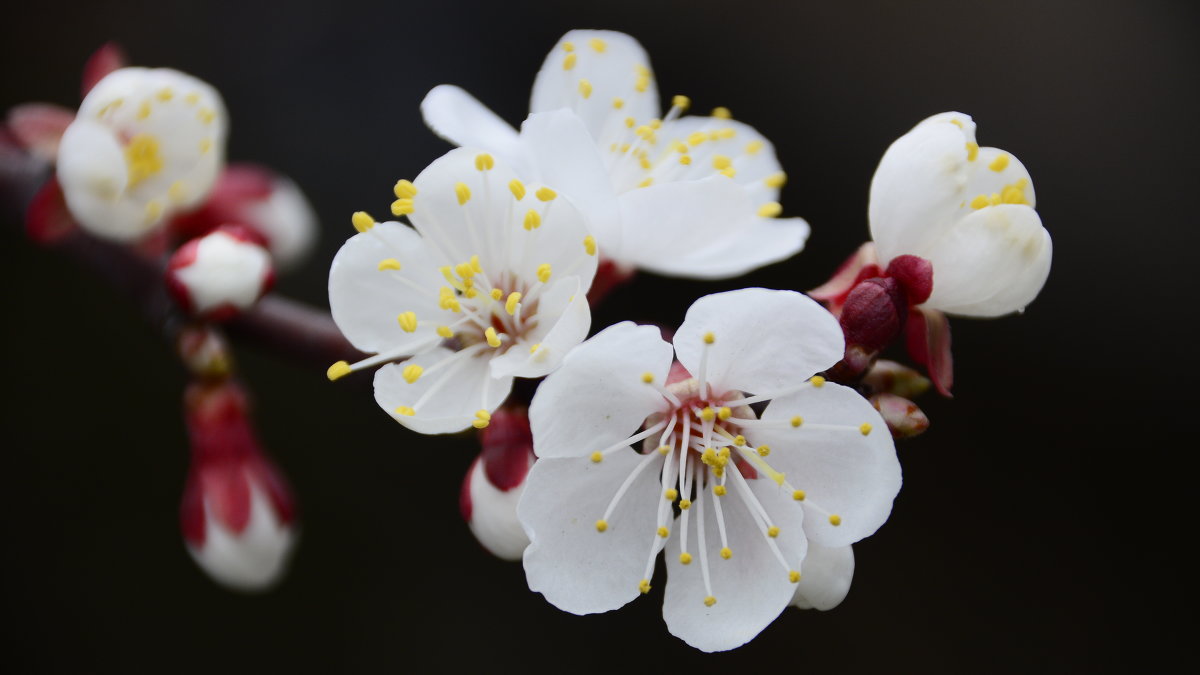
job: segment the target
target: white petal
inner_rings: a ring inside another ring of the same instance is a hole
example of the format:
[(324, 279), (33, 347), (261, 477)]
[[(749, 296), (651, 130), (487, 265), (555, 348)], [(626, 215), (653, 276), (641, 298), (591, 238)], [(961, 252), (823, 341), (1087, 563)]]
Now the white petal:
[(535, 453), (540, 457), (582, 457), (620, 442), (634, 434), (649, 415), (666, 409), (664, 399), (653, 386), (643, 381), (643, 374), (650, 373), (654, 383), (663, 384), (672, 363), (672, 350), (655, 327), (623, 322), (605, 329), (569, 353), (559, 369), (546, 378), (537, 390), (529, 411)]
[(584, 340), (590, 327), (591, 315), (586, 293), (582, 288), (577, 277), (568, 277), (555, 281), (551, 281), (538, 299), (537, 326), (531, 330), (518, 342), (492, 361), (491, 370), (494, 377), (513, 376), (529, 378), (542, 377), (558, 367), (565, 355)]
[[(622, 33), (596, 30), (573, 30), (564, 35), (548, 55), (534, 82), (530, 108), (531, 114), (570, 107), (582, 118), (592, 136), (599, 139), (611, 123), (630, 116), (643, 123), (658, 116), (658, 93), (647, 54), (635, 39)], [(621, 99), (621, 108), (614, 107), (614, 99)], [(643, 82), (642, 92), (638, 90), (639, 81)], [(583, 80), (591, 87), (580, 87)]]
[(1052, 255), (1052, 243), (1037, 214), (1031, 207), (1017, 204), (1002, 204), (981, 209), (964, 218), (928, 248), (925, 255), (933, 265), (933, 292), (924, 306), (951, 314), (979, 317), (993, 317), (1021, 310), (1036, 297), (1048, 277)]
[(655, 530), (662, 456), (655, 453), (622, 497), (602, 533), (595, 528), (618, 489), (644, 457), (632, 451), (621, 451), (596, 464), (586, 458), (563, 458), (539, 459), (531, 469), (517, 513), (532, 541), (524, 555), (524, 565), (530, 589), (543, 594), (548, 601), (563, 610), (577, 614), (604, 612), (620, 607), (639, 595), (639, 585), (652, 548), (656, 553), (663, 545)]
[(271, 261), (268, 252), (256, 243), (243, 241), (224, 232), (216, 231), (198, 240), (195, 258), (191, 264), (178, 268), (175, 272), (178, 279), (186, 286), (195, 312), (204, 313), (224, 305), (231, 305), (242, 310), (248, 309), (257, 301), (262, 292), (264, 280), (271, 270)]
[(267, 589), (280, 579), (295, 541), (295, 534), (290, 526), (280, 522), (270, 501), (260, 488), (251, 485), (251, 510), (248, 523), (240, 534), (232, 532), (213, 515), (207, 503), (205, 505), (205, 541), (202, 547), (187, 546), (191, 557), (215, 580), (228, 587), (243, 591), (259, 591)]
[(493, 153), (504, 161), (511, 164), (518, 160), (518, 139), (516, 130), (492, 111), (463, 89), (453, 85), (439, 85), (430, 90), (421, 103), (421, 111), (425, 122), (435, 134), (454, 145), (481, 148)]
[[(892, 439), (883, 420), (866, 399), (851, 389), (828, 382), (820, 387), (809, 387), (771, 401), (761, 419), (778, 424), (747, 429), (745, 435), (757, 445), (768, 444), (772, 449), (767, 461), (777, 470), (785, 474), (791, 486), (804, 492), (805, 530), (812, 541), (827, 547), (846, 546), (874, 533), (890, 514), (893, 500), (901, 485), (901, 471)], [(798, 429), (787, 422), (798, 415), (803, 422)], [(865, 437), (860, 430), (864, 422), (872, 426)], [(838, 425), (838, 429), (823, 429), (820, 425)], [(838, 526), (831, 519), (836, 514)]]
[(270, 195), (266, 200), (249, 204), (244, 216), (267, 237), (269, 250), (277, 267), (282, 270), (293, 268), (307, 258), (317, 240), (317, 218), (313, 209), (298, 186), (289, 179), (277, 175), (274, 181)]
[(736, 277), (763, 266), (790, 258), (803, 249), (810, 232), (809, 224), (801, 218), (780, 219), (751, 216), (741, 220), (737, 225), (728, 227), (729, 234), (703, 249), (664, 259), (657, 264), (657, 271), (674, 276), (702, 279), (715, 279)]
[(847, 595), (852, 581), (855, 563), (852, 547), (848, 546), (828, 548), (810, 542), (803, 565), (801, 578), (791, 604), (799, 609), (815, 609), (826, 611), (838, 606)]
[[(803, 510), (770, 480), (748, 480), (753, 492), (780, 531), (774, 540), (788, 566), (786, 570), (768, 546), (766, 534), (756, 523), (731, 486), (727, 496), (717, 498), (706, 492), (705, 502), (720, 498), (732, 557), (726, 560), (720, 556), (721, 542), (714, 510), (706, 503), (692, 508), (705, 508), (705, 546), (715, 604), (706, 607), (704, 600), (709, 594), (703, 582), (698, 539), (693, 530), (688, 539), (692, 561), (687, 566), (680, 563), (681, 539), (678, 532), (672, 534), (666, 551), (667, 581), (663, 612), (669, 631), (695, 648), (708, 652), (733, 649), (751, 640), (776, 618), (792, 599), (796, 585), (790, 581), (788, 572), (801, 570), (806, 548), (803, 526)], [(699, 522), (694, 512), (691, 521)]]
[(477, 459), (471, 467), (469, 479), (469, 495), (471, 502), (471, 517), (468, 523), (469, 528), (483, 547), (498, 558), (511, 561), (519, 560), (530, 541), (517, 518), (517, 505), (525, 487), (523, 483), (507, 491), (500, 490), (487, 479), (482, 461)]
[[(724, 165), (722, 158), (727, 159), (734, 171), (733, 180), (744, 187), (751, 197), (754, 210), (766, 203), (778, 201), (780, 189), (767, 181), (782, 171), (770, 141), (751, 126), (736, 120), (701, 116), (686, 116), (663, 124), (658, 133), (658, 147), (666, 153), (675, 155), (652, 172), (657, 183), (667, 180), (694, 180), (717, 174)], [(679, 153), (672, 147), (675, 142), (688, 143), (689, 138), (699, 138), (693, 134), (704, 134), (704, 140), (696, 145), (689, 144), (690, 163), (684, 166), (678, 162)]]
[[(527, 184), (525, 198), (514, 202), (506, 228), (506, 233), (498, 245), (508, 247), (499, 257), (507, 261), (507, 269), (512, 275), (530, 284), (539, 279), (538, 270), (545, 264), (550, 265), (551, 281), (571, 276), (578, 277), (584, 293), (590, 288), (598, 263), (598, 256), (589, 254), (585, 240), (591, 235), (584, 217), (568, 199), (558, 196), (548, 201), (543, 201), (535, 196), (542, 185), (538, 183)], [(530, 211), (538, 214), (539, 226), (530, 228), (525, 227)]]
[(615, 260), (654, 272), (684, 275), (674, 258), (685, 257), (705, 249), (727, 236), (731, 223), (739, 223), (752, 209), (746, 191), (723, 175), (696, 181), (668, 183), (633, 190), (620, 195), (624, 246)]
[[(442, 260), (411, 227), (388, 221), (349, 239), (337, 253), (330, 269), (329, 294), (332, 315), (339, 328), (350, 342), (361, 351), (372, 353), (417, 348), (436, 340), (436, 327), (454, 322), (458, 317), (437, 305), (437, 289), (445, 283), (436, 267)], [(410, 311), (417, 314), (418, 324), (415, 333), (404, 332), (398, 321), (399, 314)], [(400, 263), (401, 270), (379, 269), (379, 263), (392, 258)]]
[(67, 205), (75, 218), (88, 231), (102, 237), (126, 240), (142, 235), (148, 228), (139, 213), (127, 208), (127, 203), (122, 198), (126, 188), (128, 174), (123, 151), (115, 135), (107, 127), (85, 118), (77, 118), (66, 130), (60, 142), (57, 166), (57, 174)]
[[(512, 377), (494, 378), (489, 370), (490, 352), (478, 352), (471, 356), (464, 356), (439, 346), (402, 363), (385, 365), (377, 371), (374, 380), (376, 402), (397, 421), (416, 432), (427, 434), (451, 433), (470, 428), (478, 410), (483, 409), (492, 412), (503, 403), (512, 387)], [(415, 382), (409, 383), (403, 376), (404, 368), (411, 365), (421, 366), (425, 372)], [(415, 415), (406, 415), (396, 410), (402, 406), (415, 409)], [(444, 365), (437, 365), (453, 356), (454, 360)]]
[(606, 256), (620, 247), (620, 213), (609, 177), (596, 144), (579, 117), (570, 110), (562, 109), (554, 111), (532, 114), (522, 125), (520, 137), (521, 146), (532, 172), (532, 177), (565, 195), (585, 216), (589, 230), (594, 234)]
[[(674, 338), (677, 357), (687, 370), (698, 377), (704, 350), (708, 349), (707, 380), (720, 392), (739, 390), (755, 394), (768, 394), (799, 384), (815, 373), (827, 369), (839, 361), (844, 354), (844, 338), (837, 320), (818, 303), (797, 292), (750, 288), (705, 296), (693, 303)], [(713, 344), (705, 345), (705, 335), (712, 332)]]

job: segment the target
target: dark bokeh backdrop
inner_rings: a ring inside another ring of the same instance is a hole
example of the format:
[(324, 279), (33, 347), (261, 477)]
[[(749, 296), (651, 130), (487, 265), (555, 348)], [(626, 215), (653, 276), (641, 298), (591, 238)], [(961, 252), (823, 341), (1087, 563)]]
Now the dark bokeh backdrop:
[(357, 209), (385, 211), (393, 181), (414, 175), (448, 148), (423, 127), (417, 105), (430, 86), (461, 84), (514, 123), (523, 118), (534, 73), (560, 33), (577, 26), (632, 32), (648, 48), (663, 95), (687, 93), (701, 110), (724, 104), (773, 139), (789, 176), (784, 213), (808, 217), (815, 233), (801, 256), (739, 280), (706, 284), (642, 276), (596, 313), (597, 328), (624, 318), (677, 322), (695, 296), (746, 285), (806, 289), (820, 283), (866, 236), (866, 188), (887, 144), (929, 114), (956, 108), (976, 117), (981, 142), (1011, 150), (1030, 168), (1057, 254), (1047, 287), (1023, 317), (953, 322), (958, 387), (955, 400), (923, 399), (934, 426), (924, 437), (900, 446), (906, 481), (887, 526), (859, 546), (855, 584), (844, 605), (830, 613), (788, 611), (748, 647), (707, 658), (670, 636), (661, 622), (661, 589), (617, 612), (588, 618), (563, 614), (527, 590), (520, 565), (497, 562), (481, 551), (457, 516), (458, 483), (477, 449), (470, 436), (421, 438), (391, 423), (361, 386), (328, 383), (323, 374), (252, 350), (239, 350), (240, 366), (257, 399), (260, 433), (293, 482), (303, 507), (303, 537), (289, 578), (267, 596), (249, 597), (220, 591), (187, 558), (175, 524), (187, 453), (178, 402), (186, 379), (169, 351), (125, 299), (52, 252), (35, 248), (7, 221), (0, 233), (6, 394), (0, 509), (4, 662), (20, 672), (370, 672), (403, 670), (744, 670), (937, 672), (1080, 671), (1176, 665), (1197, 628), (1181, 545), (1194, 533), (1186, 433), (1195, 414), (1183, 384), (1195, 378), (1186, 321), (1195, 319), (1198, 34), (1196, 10), (1187, 2), (828, 3), (780, 2), (327, 3), (129, 2), (22, 2), (10, 5), (0, 26), (0, 110), (29, 99), (76, 105), (80, 66), (108, 38), (123, 43), (136, 64), (176, 66), (219, 87), (232, 114), (231, 159), (264, 161), (297, 179), (323, 218), (320, 249), (307, 266), (281, 283), (281, 291), (324, 306), (327, 268)]

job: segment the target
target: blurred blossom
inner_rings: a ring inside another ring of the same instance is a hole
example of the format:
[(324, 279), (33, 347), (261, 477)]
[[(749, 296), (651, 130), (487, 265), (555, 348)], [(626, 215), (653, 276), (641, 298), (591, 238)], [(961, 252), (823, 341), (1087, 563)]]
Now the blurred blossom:
[(190, 314), (218, 321), (225, 320), (249, 309), (274, 284), (274, 273), (270, 256), (254, 233), (240, 226), (225, 225), (200, 238), (189, 241), (171, 255), (166, 272), (167, 287), (178, 304)]

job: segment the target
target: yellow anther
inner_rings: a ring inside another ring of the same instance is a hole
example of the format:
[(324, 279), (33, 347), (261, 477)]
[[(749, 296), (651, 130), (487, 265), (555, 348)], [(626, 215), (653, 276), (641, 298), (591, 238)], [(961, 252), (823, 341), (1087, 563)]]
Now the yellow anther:
[(578, 86), (579, 93), (584, 99), (588, 99), (592, 93), (593, 88), (589, 80), (585, 79), (580, 79)]
[(327, 370), (327, 376), (330, 381), (335, 381), (352, 372), (351, 368), (347, 361), (342, 360), (334, 363)]
[(755, 140), (748, 143), (745, 148), (745, 152), (750, 155), (755, 155), (763, 149), (764, 143), (760, 140)]
[(607, 46), (605, 41), (600, 38), (593, 38), (589, 40), (589, 44), (592, 48), (592, 49), (598, 53), (603, 53), (606, 49)]
[(472, 255), (469, 262), (470, 262), (471, 268), (475, 274), (482, 274), (482, 268), (480, 260), (478, 255)]
[(571, 52), (566, 55), (563, 61), (562, 66), (564, 70), (568, 71), (574, 68), (577, 58), (575, 53)]
[(728, 420), (732, 415), (732, 410), (728, 407), (720, 407), (717, 412), (718, 419), (723, 420), (721, 421)]
[(635, 119), (632, 117), (625, 117), (624, 123), (627, 128), (633, 128), (636, 123)]
[(514, 178), (509, 183), (509, 188), (515, 199), (519, 201), (523, 199), (526, 193), (526, 189), (523, 183), (519, 180)]
[(197, 116), (200, 121), (205, 124), (211, 124), (215, 119), (215, 111), (209, 108), (201, 108), (198, 112)]
[(195, 92), (187, 94), (184, 98), (185, 102), (190, 105), (194, 105), (198, 103), (200, 99), (200, 95)]
[(688, 499), (684, 498), (679, 501), (679, 505), (682, 510), (688, 510), (693, 503)]
[(767, 536), (773, 538), (777, 537), (780, 531), (780, 530), (777, 526), (771, 525), (767, 530)]
[(454, 266), (454, 271), (459, 277), (465, 281), (471, 280), (475, 272), (473, 266), (468, 262), (460, 263)]
[(664, 491), (664, 498), (668, 500), (673, 502), (678, 496), (678, 492), (673, 488)]
[(719, 457), (723, 459), (728, 459), (731, 454), (729, 447), (725, 446), (727, 447), (722, 447), (718, 454)]
[(659, 453), (663, 455), (668, 455), (672, 447), (665, 445), (663, 445), (658, 448)]
[(650, 80), (648, 76), (643, 75), (639, 75), (635, 82), (635, 90), (640, 93), (644, 93), (648, 88)]
[(712, 345), (715, 341), (715, 334), (711, 331), (705, 333), (703, 337), (704, 344)]
[(412, 407), (404, 406), (399, 406), (394, 410), (395, 414), (403, 416), (415, 416), (415, 411)]
[(713, 490), (714, 494), (719, 497), (727, 495), (727, 490), (726, 486), (722, 485), (716, 485)]
[(672, 100), (673, 107), (678, 107), (680, 112), (684, 112), (690, 107), (691, 103), (689, 97), (682, 95), (675, 95)]
[(792, 495), (793, 499), (796, 501), (803, 501), (806, 495), (803, 490), (795, 490)]
[(635, 130), (635, 134), (641, 138), (648, 139), (654, 135), (653, 132), (654, 132), (653, 128), (647, 125), (639, 125)]
[(485, 332), (485, 338), (490, 347), (496, 348), (500, 347), (502, 342), (494, 327), (489, 326)]
[(593, 463), (600, 463), (603, 459), (603, 454), (599, 451), (595, 451), (591, 454), (590, 458)]
[(712, 607), (716, 602), (716, 598), (713, 596), (707, 596), (703, 602), (706, 607)]
[(541, 216), (537, 211), (531, 209), (525, 214), (523, 225), (528, 232), (541, 226)]
[(796, 428), (800, 427), (803, 423), (803, 418), (798, 415), (791, 417), (790, 423), (792, 427)]
[(476, 419), (472, 422), (472, 426), (477, 429), (483, 429), (489, 426), (491, 418), (491, 414), (485, 409), (478, 409), (475, 414)]
[(573, 43), (569, 41), (562, 43), (562, 48), (565, 52), (569, 53), (574, 51), (575, 47)]
[(719, 129), (713, 132), (715, 139), (728, 139), (732, 138), (736, 136), (736, 132), (733, 128), (729, 127), (724, 127), (726, 128)]
[(417, 190), (412, 182), (405, 179), (400, 179), (394, 186), (393, 191), (396, 197), (400, 199), (411, 199), (417, 194)]
[(536, 353), (541, 346), (541, 343), (535, 343), (531, 345), (529, 349), (529, 353), (532, 354)]
[(379, 262), (377, 268), (379, 271), (390, 270), (398, 271), (402, 269), (400, 262), (394, 258), (387, 258)]
[(543, 263), (536, 268), (536, 275), (539, 281), (543, 283), (548, 282), (551, 277), (552, 271), (552, 265), (549, 263)]
[(163, 210), (162, 204), (156, 200), (152, 200), (146, 203), (144, 211), (145, 220), (148, 223), (156, 221), (162, 214)]
[(781, 172), (773, 174), (765, 179), (765, 184), (769, 187), (777, 189), (783, 187), (786, 183), (787, 178), (785, 173)]
[(700, 411), (700, 416), (703, 421), (713, 421), (716, 415), (715, 411), (710, 407), (707, 406)]
[(638, 187), (641, 188), (649, 187), (653, 182), (653, 177), (647, 177), (647, 178), (639, 182)]
[(412, 199), (408, 198), (400, 198), (392, 202), (391, 207), (391, 212), (396, 216), (408, 215), (414, 212), (414, 204)]
[(553, 189), (543, 186), (538, 189), (535, 193), (536, 198), (543, 202), (553, 201), (556, 198), (557, 194)]
[(168, 197), (172, 202), (177, 203), (181, 202), (187, 197), (187, 192), (183, 181), (177, 180), (170, 185), (168, 191)]
[(720, 551), (720, 555), (722, 558), (727, 560), (731, 558), (733, 554), (731, 549), (728, 547), (723, 547)]
[(152, 134), (140, 133), (132, 137), (125, 149), (129, 187), (133, 187), (144, 180), (158, 174), (164, 166), (164, 162), (159, 152), (160, 148), (158, 140)]
[(961, 129), (963, 128), (963, 124), (960, 120), (954, 119), (950, 119), (949, 122), (950, 123), (956, 126)]
[(406, 332), (415, 332), (417, 325), (417, 318), (415, 312), (407, 311), (400, 314), (397, 318), (400, 326)]
[(514, 291), (509, 294), (505, 302), (505, 310), (510, 315), (514, 315), (517, 309), (517, 307), (522, 297), (522, 293)]
[[(472, 287), (468, 287), (464, 294), (468, 299), (472, 299), (478, 296), (478, 290)], [(470, 279), (466, 282), (470, 283)]]
[(767, 218), (771, 218), (778, 217), (782, 211), (781, 205), (777, 202), (769, 202), (762, 205), (757, 212), (760, 217)]
[(1023, 188), (1029, 183), (1024, 179), (1022, 179), (1015, 184), (1005, 186), (1001, 194), (1001, 203), (1010, 204), (1029, 204), (1023, 192)]
[(698, 131), (692, 133), (687, 137), (687, 141), (690, 146), (697, 146), (707, 140), (707, 135), (703, 132)]
[(360, 233), (364, 233), (370, 230), (376, 225), (376, 221), (366, 212), (360, 211), (354, 213), (352, 216), (352, 223), (355, 229)]
[(461, 182), (457, 182), (455, 185), (455, 193), (459, 205), (464, 205), (469, 201), (471, 194), (469, 187), (465, 184)]
[(198, 147), (200, 152), (203, 154), (207, 153), (211, 150), (212, 146), (212, 141), (209, 137), (201, 140)]
[(669, 530), (664, 526), (659, 526), (656, 531), (657, 535), (662, 538), (667, 538), (669, 535)]
[(746, 438), (742, 435), (737, 435), (734, 440), (734, 444), (739, 447), (746, 445)]
[(721, 106), (712, 109), (711, 116), (716, 118), (723, 119), (731, 119), (732, 117), (731, 111), (727, 107)]
[(404, 367), (402, 371), (402, 375), (406, 382), (411, 383), (409, 384), (416, 382), (422, 374), (424, 369), (421, 366), (413, 364)]
[[(652, 165), (650, 161), (645, 157), (641, 157), (639, 160), (639, 164), (641, 168), (645, 170), (649, 170)], [(644, 185), (641, 187), (645, 187), (649, 185), (649, 182), (643, 180)], [(652, 182), (652, 179), (649, 180)]]
[(443, 325), (437, 327), (436, 331), (439, 336), (446, 339), (452, 338), (454, 334), (453, 330), (448, 326)]
[(734, 178), (736, 175), (736, 170), (732, 167), (728, 167), (717, 172), (729, 178)]
[(648, 384), (653, 383), (654, 379), (654, 375), (650, 372), (646, 372), (642, 374), (641, 378), (643, 382)]
[(810, 382), (813, 387), (818, 388), (822, 387), (826, 382), (826, 380), (823, 376), (817, 375), (810, 377)]
[(639, 583), (638, 587), (640, 592), (643, 594), (648, 594), (651, 588), (649, 579), (642, 579)]
[(634, 68), (636, 72), (639, 76), (646, 77), (650, 77), (651, 73), (648, 67), (643, 64), (635, 64)]
[(790, 570), (788, 574), (789, 581), (792, 583), (799, 583), (801, 576), (800, 572), (794, 570)]
[(584, 238), (583, 244), (585, 251), (588, 255), (596, 255), (597, 249), (595, 240), (593, 236), (589, 235)]
[(859, 428), (860, 433), (864, 436), (869, 435), (872, 430), (872, 425), (869, 423), (863, 423)]
[(971, 200), (970, 204), (971, 208), (976, 210), (981, 209), (990, 205), (990, 201), (987, 195), (981, 194)]
[(714, 169), (721, 170), (728, 168), (732, 165), (732, 160), (728, 156), (722, 155), (716, 155), (711, 162)]
[(136, 114), (137, 120), (143, 120), (149, 117), (151, 113), (151, 105), (149, 101), (143, 101), (140, 105)]
[(770, 455), (771, 450), (768, 445), (761, 445), (756, 448), (757, 453), (761, 457), (766, 457)]
[(613, 99), (612, 105), (614, 109), (619, 109), (623, 108), (624, 104), (624, 100), (618, 96)]
[[(619, 149), (620, 153), (627, 153), (630, 149), (631, 145), (628, 143), (622, 143)], [(628, 125), (632, 127), (632, 124)], [(632, 120), (632, 118), (629, 119)]]
[(503, 296), (503, 291), (498, 288), (494, 288), (490, 290), (490, 295), (493, 300), (499, 301)]
[(688, 565), (692, 560), (691, 554), (685, 552), (680, 554), (679, 559), (680, 563), (684, 565)]
[(598, 532), (604, 532), (608, 529), (608, 525), (605, 519), (596, 520), (595, 527)]
[(495, 161), (491, 154), (485, 153), (480, 153), (475, 158), (475, 166), (477, 170), (482, 171), (490, 170), (494, 167)]
[(1001, 172), (1008, 166), (1010, 159), (1009, 155), (1001, 153), (988, 166), (989, 169), (996, 172)]
[(839, 526), (842, 520), (840, 516), (836, 514), (829, 515), (829, 523), (834, 526)]
[(168, 87), (162, 89), (157, 92), (156, 96), (159, 100), (163, 102), (167, 102), (173, 99), (174, 93), (172, 89)]
[(968, 161), (973, 161), (977, 158), (978, 154), (979, 148), (978, 144), (974, 142), (967, 142), (966, 145), (967, 155)]
[(691, 164), (692, 160), (690, 156), (686, 155), (681, 155), (679, 158), (679, 163), (686, 166)]

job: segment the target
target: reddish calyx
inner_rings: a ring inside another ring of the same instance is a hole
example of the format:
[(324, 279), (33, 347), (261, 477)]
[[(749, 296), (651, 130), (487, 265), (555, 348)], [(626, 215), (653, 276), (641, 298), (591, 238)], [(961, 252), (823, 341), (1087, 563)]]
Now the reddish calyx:
[[(482, 462), (485, 477), (496, 489), (506, 492), (518, 487), (523, 483), (534, 460), (532, 436), (525, 408), (506, 407), (497, 410), (492, 414), (488, 426), (482, 430), (479, 436), (482, 450), (476, 462)], [(460, 510), (464, 519), (470, 521), (473, 508), (470, 495), (470, 482), (474, 467), (473, 463), (464, 480), (460, 494)]]

